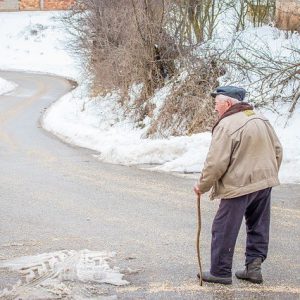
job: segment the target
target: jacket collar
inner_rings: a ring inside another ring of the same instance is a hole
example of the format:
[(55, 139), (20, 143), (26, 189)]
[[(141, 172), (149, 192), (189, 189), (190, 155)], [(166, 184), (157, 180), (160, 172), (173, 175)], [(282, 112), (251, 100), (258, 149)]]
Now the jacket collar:
[(249, 110), (253, 110), (253, 106), (245, 102), (243, 102), (235, 104), (232, 106), (220, 117), (219, 118), (215, 124), (212, 129), (212, 133), (217, 126), (221, 120), (229, 116), (242, 111)]

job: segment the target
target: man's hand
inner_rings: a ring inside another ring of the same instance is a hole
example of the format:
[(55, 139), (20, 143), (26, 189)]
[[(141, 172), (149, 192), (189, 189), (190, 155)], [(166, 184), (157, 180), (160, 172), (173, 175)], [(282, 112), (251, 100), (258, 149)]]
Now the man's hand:
[(198, 183), (195, 184), (193, 189), (196, 195), (201, 196), (201, 193), (200, 188)]

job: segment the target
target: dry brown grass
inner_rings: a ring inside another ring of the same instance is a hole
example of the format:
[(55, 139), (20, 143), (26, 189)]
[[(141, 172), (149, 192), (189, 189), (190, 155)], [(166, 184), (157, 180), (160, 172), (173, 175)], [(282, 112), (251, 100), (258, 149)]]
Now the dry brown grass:
[(216, 120), (216, 115), (214, 109), (214, 101), (210, 94), (213, 89), (218, 85), (218, 79), (224, 72), (223, 68), (217, 65), (214, 60), (203, 60), (193, 71), (180, 86), (176, 86), (166, 100), (164, 105), (158, 117), (153, 122), (147, 133), (147, 137), (163, 137), (183, 135), (190, 135), (196, 133), (203, 132), (211, 129)]
[(77, 0), (76, 4), (70, 12), (64, 18), (64, 23), (74, 37), (74, 42), (69, 44), (69, 48), (85, 59), (85, 72), (90, 78), (91, 88), (95, 93), (117, 89), (125, 93), (133, 83), (143, 83), (144, 88), (141, 98), (146, 99), (153, 94), (156, 89), (163, 86), (165, 77), (172, 77), (175, 70), (174, 61), (178, 56), (178, 51), (174, 39), (166, 30), (167, 15), (172, 6), (168, 1), (162, 0)]

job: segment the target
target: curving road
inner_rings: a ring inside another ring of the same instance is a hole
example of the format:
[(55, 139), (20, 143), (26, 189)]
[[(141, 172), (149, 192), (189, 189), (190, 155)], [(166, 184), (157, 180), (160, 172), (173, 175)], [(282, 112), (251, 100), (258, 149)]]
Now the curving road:
[[(234, 280), (232, 287), (208, 284), (200, 288), (195, 277), (197, 270), (197, 262), (195, 254), (195, 235), (196, 229), (195, 200), (191, 190), (193, 179), (139, 170), (133, 167), (126, 167), (102, 163), (94, 158), (91, 151), (65, 144), (40, 128), (39, 120), (44, 110), (52, 103), (71, 89), (71, 84), (65, 79), (53, 76), (1, 71), (0, 77), (18, 83), (18, 88), (9, 94), (0, 96), (0, 204), (0, 260), (23, 255), (28, 255), (65, 249), (83, 249), (117, 251), (117, 265), (140, 270), (135, 274), (127, 275), (126, 279), (132, 283), (128, 286), (118, 287), (104, 285), (100, 287), (102, 295), (117, 295), (119, 299), (239, 299), (243, 298), (270, 299), (299, 299), (300, 295), (300, 185), (283, 185), (273, 190), (273, 197), (271, 238), (269, 258), (264, 265), (265, 284), (258, 286)], [(209, 266), (210, 226), (218, 204), (204, 199), (202, 203), (203, 226), (202, 243), (202, 251), (204, 270)], [(243, 226), (237, 244), (234, 265), (234, 269), (243, 264), (245, 230)], [(17, 274), (1, 269), (0, 274), (0, 290), (16, 282)]]

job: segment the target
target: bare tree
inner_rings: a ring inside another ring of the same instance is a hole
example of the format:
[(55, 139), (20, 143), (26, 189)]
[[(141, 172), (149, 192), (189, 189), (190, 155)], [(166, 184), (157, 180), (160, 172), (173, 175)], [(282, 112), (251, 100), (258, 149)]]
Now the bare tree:
[(276, 4), (276, 0), (228, 0), (228, 4), (235, 12), (235, 25), (236, 31), (245, 30), (247, 21), (256, 27), (273, 22), (275, 18)]
[(246, 1), (248, 8), (248, 12), (255, 27), (256, 26), (260, 26), (266, 23), (270, 22), (270, 20), (274, 19), (275, 13), (276, 4), (276, 0), (246, 0)]
[[(300, 98), (300, 49), (292, 45), (288, 48), (281, 49), (287, 51), (289, 56), (278, 53), (274, 54), (269, 48), (267, 44), (263, 44), (259, 46), (253, 41), (250, 43), (238, 38), (235, 42), (240, 45), (222, 57), (222, 59), (226, 65), (228, 75), (231, 83), (239, 83), (244, 82), (253, 92), (250, 99), (258, 106), (269, 106), (273, 104), (274, 111), (277, 104), (286, 103), (290, 105), (289, 112), (291, 116)], [(230, 77), (230, 73), (235, 74), (235, 77)]]
[(215, 28), (217, 24), (217, 19), (227, 6), (224, 5), (224, 1), (210, 0), (174, 0), (173, 3), (174, 3), (173, 7), (172, 18), (169, 19), (169, 24), (173, 29), (174, 35), (179, 41), (179, 45), (186, 44), (193, 45), (201, 43), (207, 39), (211, 39)]
[(163, 0), (145, 0), (141, 1), (135, 0), (79, 0), (73, 10), (63, 18), (65, 23), (74, 37), (74, 43), (69, 47), (86, 59), (86, 70), (92, 77), (95, 89), (106, 90), (114, 88), (125, 90), (133, 83), (141, 81), (144, 85), (144, 95), (151, 95), (156, 88), (162, 85), (164, 78), (171, 77), (175, 69), (174, 63), (177, 53), (174, 41), (165, 29), (165, 12), (168, 8), (168, 4)]

